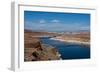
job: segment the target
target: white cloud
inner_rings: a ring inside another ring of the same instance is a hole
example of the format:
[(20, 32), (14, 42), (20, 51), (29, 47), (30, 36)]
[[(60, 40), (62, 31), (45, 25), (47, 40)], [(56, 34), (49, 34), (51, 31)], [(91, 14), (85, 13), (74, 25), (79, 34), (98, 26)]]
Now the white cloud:
[[(70, 25), (70, 24), (65, 24), (65, 23), (58, 23), (57, 21), (56, 23), (51, 23), (50, 22), (49, 23), (47, 21), (44, 20), (40, 20), (40, 22), (37, 23), (37, 22), (31, 22), (31, 21), (27, 21), (25, 22), (25, 26), (24, 27), (28, 29), (33, 29), (33, 30), (43, 30), (43, 31), (77, 31), (77, 30), (89, 30), (90, 29), (90, 26), (84, 25), (84, 24), (82, 25), (81, 23), (73, 23), (73, 25), (72, 24)], [(83, 26), (84, 25), (84, 26)]]
[(46, 20), (43, 20), (43, 19), (38, 22), (40, 23), (43, 24), (41, 23), (46, 23)]
[(91, 28), (88, 26), (85, 26), (81, 27), (81, 30), (89, 30)]
[(56, 19), (52, 20), (51, 22), (55, 23), (59, 23), (60, 21)]

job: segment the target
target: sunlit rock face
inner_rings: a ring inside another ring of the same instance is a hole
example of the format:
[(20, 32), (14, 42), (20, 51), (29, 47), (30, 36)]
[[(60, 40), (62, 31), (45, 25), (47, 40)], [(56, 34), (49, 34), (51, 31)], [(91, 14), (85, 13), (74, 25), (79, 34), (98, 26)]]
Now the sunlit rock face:
[(33, 37), (34, 35), (34, 33), (28, 31), (28, 33), (27, 31), (24, 35), (24, 61), (27, 61), (25, 62), (30, 61), (39, 61), (52, 60), (59, 60), (60, 58), (59, 54), (56, 48), (52, 46), (46, 44), (42, 44), (39, 38), (35, 37)]

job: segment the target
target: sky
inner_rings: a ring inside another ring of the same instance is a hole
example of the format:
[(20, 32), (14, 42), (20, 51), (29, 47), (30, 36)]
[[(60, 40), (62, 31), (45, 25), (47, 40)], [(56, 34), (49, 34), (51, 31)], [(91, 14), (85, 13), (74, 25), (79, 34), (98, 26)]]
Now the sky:
[(74, 31), (90, 31), (90, 14), (76, 13), (68, 13), (54, 12), (46, 12), (32, 11), (24, 11), (24, 29), (27, 29), (35, 31), (42, 31), (55, 32), (59, 32)]

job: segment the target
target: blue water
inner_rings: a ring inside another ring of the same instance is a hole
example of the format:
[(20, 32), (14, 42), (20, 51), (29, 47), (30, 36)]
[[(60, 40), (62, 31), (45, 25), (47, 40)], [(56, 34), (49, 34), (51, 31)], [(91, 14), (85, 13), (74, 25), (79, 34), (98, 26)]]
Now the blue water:
[(57, 48), (60, 54), (61, 54), (61, 58), (64, 60), (65, 59), (85, 59), (90, 58), (90, 47), (89, 46), (85, 46), (77, 44), (67, 43), (55, 40), (52, 40), (48, 38), (41, 38), (41, 42), (45, 44), (51, 45)]

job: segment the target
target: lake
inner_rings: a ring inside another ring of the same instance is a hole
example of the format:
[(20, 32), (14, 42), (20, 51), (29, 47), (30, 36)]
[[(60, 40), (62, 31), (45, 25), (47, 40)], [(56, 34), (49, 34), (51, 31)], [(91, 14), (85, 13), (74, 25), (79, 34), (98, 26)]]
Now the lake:
[(50, 45), (58, 49), (58, 51), (61, 55), (61, 57), (63, 60), (68, 59), (89, 59), (90, 57), (90, 47), (88, 46), (81, 45), (79, 44), (67, 43), (56, 40), (53, 40), (49, 38), (44, 37), (46, 38), (40, 38), (40, 39), (42, 43)]

